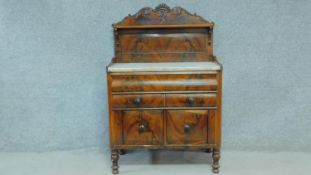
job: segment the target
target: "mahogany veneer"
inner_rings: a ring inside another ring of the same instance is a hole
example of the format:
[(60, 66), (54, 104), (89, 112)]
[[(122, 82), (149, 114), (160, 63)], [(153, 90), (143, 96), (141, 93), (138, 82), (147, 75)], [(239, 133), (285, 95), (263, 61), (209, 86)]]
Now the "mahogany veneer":
[[(115, 56), (107, 69), (109, 104), (110, 134), (112, 169), (113, 174), (119, 173), (118, 167), (119, 154), (128, 149), (191, 149), (212, 150), (213, 164), (213, 172), (218, 174), (221, 142), (221, 101), (222, 79), (222, 67), (213, 54), (213, 23), (205, 20), (195, 14), (191, 14), (181, 7), (170, 8), (163, 3), (154, 9), (146, 7), (142, 9), (134, 15), (127, 16), (120, 22), (113, 25), (115, 37)], [(182, 62), (194, 66), (185, 68), (180, 67), (176, 70), (176, 64)], [(165, 71), (153, 68), (158, 65), (165, 67)], [(215, 67), (204, 67), (204, 62)], [(194, 62), (199, 64), (192, 64)]]

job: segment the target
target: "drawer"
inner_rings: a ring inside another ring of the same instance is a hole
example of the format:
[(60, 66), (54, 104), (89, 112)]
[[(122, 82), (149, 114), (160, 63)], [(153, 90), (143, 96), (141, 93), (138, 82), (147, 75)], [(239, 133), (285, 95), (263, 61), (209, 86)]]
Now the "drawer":
[(171, 107), (212, 107), (216, 106), (216, 93), (213, 93), (209, 94), (167, 94), (166, 97), (166, 106)]
[(153, 75), (155, 74), (150, 75), (111, 75), (111, 90), (114, 92), (121, 92), (144, 91), (217, 91), (217, 85), (216, 74), (163, 74)]
[(122, 114), (123, 126), (123, 144), (128, 145), (158, 145), (163, 144), (163, 111), (161, 110), (142, 110), (136, 111), (132, 110), (134, 111), (122, 111), (123, 115)]
[(186, 145), (190, 145), (188, 144), (195, 145), (206, 144), (208, 140), (208, 110), (168, 110), (167, 113), (167, 134), (166, 136), (167, 144)]
[(163, 107), (164, 105), (164, 96), (160, 94), (136, 94), (134, 95), (112, 95), (112, 107), (115, 108), (134, 108), (143, 107), (141, 108)]

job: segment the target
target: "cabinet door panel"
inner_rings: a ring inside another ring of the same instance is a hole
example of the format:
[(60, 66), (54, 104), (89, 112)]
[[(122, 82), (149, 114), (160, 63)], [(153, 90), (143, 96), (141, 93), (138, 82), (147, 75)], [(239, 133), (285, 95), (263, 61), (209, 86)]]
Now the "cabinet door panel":
[(163, 144), (163, 111), (161, 110), (139, 110), (135, 111), (123, 111), (123, 143), (126, 145), (158, 145)]
[(208, 111), (206, 110), (168, 110), (167, 115), (167, 143), (170, 144), (205, 144), (207, 143), (208, 131)]

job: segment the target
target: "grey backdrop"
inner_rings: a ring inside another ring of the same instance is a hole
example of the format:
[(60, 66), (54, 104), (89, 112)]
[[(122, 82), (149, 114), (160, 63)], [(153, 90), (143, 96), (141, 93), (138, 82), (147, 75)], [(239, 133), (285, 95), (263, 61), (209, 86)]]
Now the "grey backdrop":
[[(119, 21), (129, 13), (133, 14), (139, 9), (145, 6), (154, 7), (164, 1), (154, 0), (50, 0), (0, 0), (0, 151), (44, 151), (90, 147), (108, 148), (108, 123), (105, 68), (113, 55), (113, 38), (111, 24)], [(171, 6), (181, 6), (206, 18), (215, 22), (215, 54), (224, 65), (223, 86), (223, 149), (311, 151), (311, 33), (311, 0), (182, 0), (178, 1), (170, 0), (165, 2)]]

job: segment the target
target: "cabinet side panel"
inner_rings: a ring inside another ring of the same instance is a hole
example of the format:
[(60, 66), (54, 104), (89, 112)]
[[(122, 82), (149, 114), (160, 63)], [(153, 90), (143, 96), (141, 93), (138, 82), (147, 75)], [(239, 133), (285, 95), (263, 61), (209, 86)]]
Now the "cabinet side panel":
[(122, 136), (123, 138), (122, 131), (122, 125), (123, 121), (122, 115), (122, 111), (112, 111), (110, 115), (110, 122), (111, 132), (110, 130), (111, 144), (114, 145), (118, 145), (122, 144)]
[(215, 110), (210, 110), (208, 114), (208, 123), (207, 121), (208, 127), (208, 143), (211, 144), (215, 144), (215, 128), (216, 130), (215, 126), (216, 122)]
[(217, 101), (217, 107), (215, 123), (215, 142), (218, 147), (222, 146), (221, 145), (221, 126), (222, 118), (221, 114), (222, 110), (222, 101), (221, 103), (222, 97), (222, 69), (217, 75), (218, 88)]
[(121, 144), (122, 140), (122, 132), (121, 134), (122, 128), (122, 119), (121, 114), (118, 110), (117, 112), (113, 111), (112, 110), (112, 95), (111, 86), (112, 78), (110, 74), (108, 73), (107, 72), (108, 88), (108, 96), (109, 114), (109, 128), (110, 144), (111, 146)]

